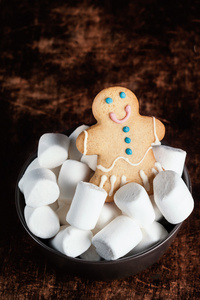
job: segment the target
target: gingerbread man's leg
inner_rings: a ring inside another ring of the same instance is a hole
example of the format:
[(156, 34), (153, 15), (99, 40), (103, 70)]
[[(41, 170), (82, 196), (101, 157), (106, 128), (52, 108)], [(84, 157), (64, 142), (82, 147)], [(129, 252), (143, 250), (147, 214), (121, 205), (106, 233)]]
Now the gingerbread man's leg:
[(106, 190), (107, 194), (108, 192), (108, 198), (107, 196), (106, 202), (112, 202), (114, 194), (119, 187), (123, 184), (125, 183), (125, 177), (122, 178), (119, 176), (114, 175), (111, 173), (110, 172), (105, 175), (102, 171), (98, 170), (97, 169), (95, 173), (93, 176), (90, 180), (90, 182)]

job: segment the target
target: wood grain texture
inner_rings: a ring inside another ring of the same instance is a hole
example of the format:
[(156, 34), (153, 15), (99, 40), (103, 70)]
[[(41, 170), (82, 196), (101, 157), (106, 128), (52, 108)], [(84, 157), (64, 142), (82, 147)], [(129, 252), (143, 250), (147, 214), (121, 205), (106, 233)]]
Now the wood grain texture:
[[(199, 15), (200, 5), (199, 1), (161, 1), (157, 0), (129, 1), (38, 1), (0, 1), (0, 122), (1, 145), (0, 149), (1, 161), (0, 252), (1, 271), (0, 276), (0, 299), (164, 299), (200, 299), (199, 267), (200, 247), (199, 235), (200, 155), (199, 149), (200, 141), (200, 109), (199, 105), (200, 85), (200, 19)], [(110, 282), (98, 282), (59, 273), (37, 249), (35, 244), (22, 227), (16, 213), (14, 199), (14, 192), (18, 174), (25, 160), (36, 148), (39, 137), (45, 132), (62, 132), (80, 124), (89, 124), (94, 121), (91, 111), (91, 104), (96, 94), (104, 88), (115, 85), (120, 85), (131, 89), (139, 99), (141, 113), (145, 115), (154, 115), (162, 120), (166, 127), (166, 142), (175, 147), (181, 148), (187, 151), (187, 166), (191, 177), (195, 202), (195, 209), (191, 216), (185, 221), (175, 241), (158, 263), (137, 275), (127, 278)]]

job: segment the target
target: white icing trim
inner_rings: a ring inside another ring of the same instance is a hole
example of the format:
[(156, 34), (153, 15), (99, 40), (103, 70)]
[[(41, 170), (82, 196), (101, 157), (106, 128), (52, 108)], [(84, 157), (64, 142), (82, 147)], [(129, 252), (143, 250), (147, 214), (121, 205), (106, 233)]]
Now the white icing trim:
[(121, 182), (120, 187), (126, 184), (127, 182), (126, 177), (127, 176), (123, 175), (121, 177)]
[(84, 131), (85, 135), (84, 140), (84, 150), (83, 155), (86, 155), (87, 153), (87, 145), (88, 133), (85, 129)]
[(147, 191), (151, 190), (150, 189), (150, 186), (149, 181), (147, 176), (143, 170), (140, 170), (140, 176), (142, 180), (144, 187), (146, 190)]
[(110, 178), (111, 188), (110, 189), (109, 196), (112, 196), (113, 195), (114, 185), (116, 181), (117, 177), (114, 175), (113, 174)]
[(152, 148), (151, 146), (150, 146), (145, 153), (142, 159), (137, 163), (131, 163), (128, 158), (126, 158), (122, 156), (117, 157), (112, 164), (111, 167), (107, 168), (106, 168), (101, 165), (97, 165), (97, 169), (99, 169), (104, 172), (108, 172), (112, 170), (117, 160), (118, 161), (120, 159), (122, 159), (129, 163), (132, 166), (137, 166), (141, 164), (145, 158), (147, 154)]
[(104, 188), (103, 187), (107, 179), (107, 176), (106, 175), (102, 175), (101, 178), (101, 180), (99, 186), (100, 188)]
[(163, 169), (160, 163), (158, 161), (157, 163), (156, 161), (155, 166), (158, 170), (158, 172), (164, 171), (163, 170)]
[(153, 145), (160, 145), (161, 143), (158, 138), (156, 131), (156, 126), (155, 117), (152, 117), (153, 119), (154, 135), (155, 139), (154, 143), (151, 144)]
[(158, 173), (158, 171), (154, 168), (152, 168), (152, 173), (155, 175), (159, 174)]

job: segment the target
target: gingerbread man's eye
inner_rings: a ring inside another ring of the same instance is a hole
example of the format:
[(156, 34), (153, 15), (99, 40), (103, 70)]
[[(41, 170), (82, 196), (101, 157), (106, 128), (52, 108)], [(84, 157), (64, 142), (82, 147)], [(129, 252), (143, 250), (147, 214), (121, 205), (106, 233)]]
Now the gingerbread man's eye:
[(120, 98), (124, 99), (126, 96), (127, 95), (123, 92), (120, 92)]
[(106, 98), (105, 102), (108, 104), (111, 104), (113, 102), (112, 98)]

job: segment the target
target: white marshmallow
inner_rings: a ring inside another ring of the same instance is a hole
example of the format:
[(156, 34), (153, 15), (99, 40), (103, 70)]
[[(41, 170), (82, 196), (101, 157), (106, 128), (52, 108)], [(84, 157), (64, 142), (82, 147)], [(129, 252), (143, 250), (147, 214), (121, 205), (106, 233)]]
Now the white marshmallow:
[(168, 233), (164, 226), (159, 223), (155, 221), (150, 225), (146, 227), (142, 228), (141, 227), (143, 237), (142, 238), (141, 242), (127, 254), (127, 256), (135, 254), (143, 251), (146, 250), (152, 246), (160, 241), (164, 240), (167, 237)]
[(80, 133), (88, 128), (89, 128), (89, 126), (83, 125), (82, 125), (78, 127), (70, 134), (69, 138), (70, 142), (69, 149), (69, 157), (70, 159), (79, 161), (81, 159), (82, 155), (83, 154), (79, 152), (76, 146), (76, 140)]
[[(38, 158), (36, 157), (28, 166), (19, 182), (18, 181), (18, 186), (21, 192), (23, 193), (23, 180), (25, 175), (29, 172), (35, 169), (37, 169), (44, 168), (40, 166)], [(51, 170), (56, 176), (57, 178), (60, 170), (60, 166), (52, 169)]]
[(60, 230), (54, 238), (50, 240), (50, 244), (53, 248), (66, 255), (72, 257), (76, 257), (80, 255), (84, 252), (91, 246), (92, 232), (90, 231), (82, 230), (75, 228), (71, 226), (64, 225), (60, 227)]
[(123, 186), (119, 189), (117, 191), (114, 196), (114, 200), (116, 204), (121, 210), (123, 214), (128, 216), (134, 219), (141, 227), (146, 226), (153, 223), (155, 219), (155, 215), (154, 210), (149, 197), (144, 187), (139, 184), (132, 182)]
[(32, 207), (37, 207), (50, 204), (54, 202), (58, 199), (59, 195), (59, 188), (56, 182), (56, 178), (55, 174), (51, 171), (50, 170), (41, 168), (42, 169), (36, 169), (32, 170), (25, 175), (23, 181), (23, 188), (25, 200), (26, 204)]
[(59, 206), (57, 210), (56, 211), (57, 215), (58, 215), (60, 222), (61, 225), (69, 225), (69, 224), (66, 220), (66, 216), (69, 210), (70, 206), (69, 202), (67, 205), (65, 202), (59, 202)]
[(35, 158), (28, 166), (25, 171), (22, 177), (18, 183), (18, 186), (21, 192), (23, 193), (23, 180), (25, 175), (32, 170), (37, 169), (42, 167), (39, 164), (38, 158)]
[(91, 171), (89, 167), (85, 164), (81, 162), (69, 159), (64, 162), (61, 168), (58, 178), (58, 184), (60, 188), (60, 198), (67, 200), (70, 203), (74, 195), (77, 184), (81, 181), (88, 181), (90, 177)]
[(158, 221), (162, 219), (163, 217), (162, 213), (161, 212), (156, 204), (154, 199), (154, 195), (150, 195), (149, 197), (151, 201), (152, 205), (154, 209), (155, 215), (155, 221)]
[(40, 166), (42, 167), (51, 169), (60, 166), (68, 157), (69, 139), (66, 135), (58, 133), (46, 133), (41, 136), (39, 140), (38, 149), (38, 158)]
[(82, 155), (81, 159), (81, 163), (82, 162), (88, 165), (90, 168), (91, 169), (94, 171), (96, 170), (97, 164), (97, 155)]
[(155, 203), (156, 203), (159, 209), (163, 215), (169, 223), (176, 224), (181, 222), (185, 220), (191, 213), (194, 207), (194, 201), (191, 194), (186, 185), (182, 179), (178, 174), (173, 171), (163, 171), (156, 175), (153, 182), (154, 194)]
[(60, 228), (60, 225), (58, 217), (54, 211), (48, 206), (43, 206), (35, 208), (29, 207), (30, 206), (25, 206), (24, 213), (25, 219), (28, 227), (31, 232), (38, 237), (44, 239), (51, 238), (56, 235)]
[(182, 175), (186, 157), (186, 153), (184, 150), (164, 145), (160, 145), (158, 146), (152, 146), (152, 148), (156, 161), (160, 163), (162, 167), (166, 170), (170, 170), (174, 171), (180, 175), (181, 177)]
[(103, 206), (107, 196), (107, 192), (103, 189), (93, 184), (80, 181), (82, 182), (78, 183), (74, 197), (67, 215), (67, 222), (73, 226), (85, 230), (90, 230), (94, 229), (101, 212)]
[(120, 258), (126, 254), (132, 249), (140, 242), (142, 238), (142, 234), (141, 230), (136, 222), (132, 219), (126, 216), (118, 216), (105, 227), (100, 231), (93, 237), (92, 242), (95, 247), (98, 254), (106, 260), (114, 260)]
[(90, 261), (100, 261), (101, 259), (101, 258), (97, 252), (96, 251), (95, 247), (92, 244), (88, 249), (88, 250), (81, 254), (80, 257), (85, 260)]
[(93, 231), (93, 235), (95, 232), (95, 234), (102, 229), (109, 223), (118, 216), (122, 214), (120, 209), (118, 208), (114, 202), (110, 202), (112, 203), (106, 203), (104, 204), (97, 222), (95, 227)]

